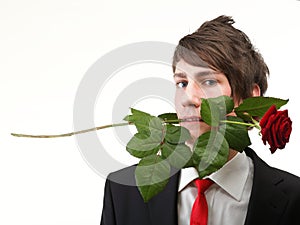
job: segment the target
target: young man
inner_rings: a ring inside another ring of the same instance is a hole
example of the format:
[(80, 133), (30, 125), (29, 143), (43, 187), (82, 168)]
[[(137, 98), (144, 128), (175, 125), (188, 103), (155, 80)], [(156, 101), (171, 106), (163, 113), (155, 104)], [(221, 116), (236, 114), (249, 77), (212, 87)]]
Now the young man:
[[(267, 81), (268, 69), (261, 55), (255, 50), (247, 36), (241, 31), (231, 25), (235, 22), (229, 17), (221, 16), (213, 20), (206, 22), (195, 32), (182, 38), (175, 51), (173, 61), (173, 69), (176, 88), (175, 106), (178, 117), (186, 120), (180, 124), (190, 131), (192, 138), (186, 143), (191, 147), (197, 137), (211, 128), (200, 119), (200, 112), (201, 98), (207, 98), (225, 95), (233, 97), (235, 104), (240, 104), (246, 97), (263, 95), (267, 88)], [(214, 182), (205, 192), (208, 208), (208, 219), (207, 224), (214, 225), (239, 225), (243, 224), (250, 225), (266, 224), (271, 225), (279, 224), (284, 225), (300, 224), (300, 216), (297, 215), (300, 208), (300, 178), (283, 171), (270, 167), (257, 156), (253, 150), (247, 148), (242, 154), (230, 148), (228, 161), (222, 168), (208, 177)], [(106, 183), (101, 225), (108, 225), (177, 225), (189, 225), (192, 208), (197, 195), (197, 190), (193, 181), (199, 176), (194, 168), (183, 169), (170, 178), (166, 188), (147, 203), (144, 202), (136, 186), (128, 186), (115, 181), (119, 179), (134, 181), (134, 167), (130, 167), (111, 174), (108, 178)]]

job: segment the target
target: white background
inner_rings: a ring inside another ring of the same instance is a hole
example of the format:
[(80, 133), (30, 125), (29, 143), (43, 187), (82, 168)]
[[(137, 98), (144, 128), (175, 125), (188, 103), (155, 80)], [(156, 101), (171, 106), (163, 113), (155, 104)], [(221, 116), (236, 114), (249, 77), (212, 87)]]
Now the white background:
[[(297, 113), (298, 108), (300, 33), (300, 2), (295, 0), (255, 0), (242, 1), (224, 0), (146, 1), (128, 0), (124, 1), (68, 0), (0, 0), (0, 102), (1, 106), (0, 127), (0, 224), (7, 225), (21, 224), (26, 225), (92, 225), (99, 224), (101, 215), (104, 179), (91, 169), (79, 153), (75, 138), (47, 139), (30, 139), (11, 137), (10, 132), (40, 134), (70, 132), (73, 128), (73, 104), (77, 88), (84, 74), (93, 63), (103, 55), (117, 47), (139, 41), (163, 41), (176, 44), (181, 37), (193, 31), (200, 26), (202, 22), (212, 19), (222, 14), (231, 15), (236, 21), (235, 26), (246, 32), (255, 45), (259, 49), (269, 66), (271, 74), (269, 91), (267, 95), (276, 97), (289, 98), (288, 110), (293, 121), (293, 131), (290, 142), (285, 150), (277, 152), (272, 156), (256, 135), (252, 138), (255, 146), (261, 150), (257, 153), (270, 164), (300, 176), (299, 149), (300, 119)], [(109, 122), (103, 114), (94, 119), (100, 125)], [(118, 141), (112, 136), (110, 141), (112, 150)], [(97, 104), (105, 108), (107, 99)]]

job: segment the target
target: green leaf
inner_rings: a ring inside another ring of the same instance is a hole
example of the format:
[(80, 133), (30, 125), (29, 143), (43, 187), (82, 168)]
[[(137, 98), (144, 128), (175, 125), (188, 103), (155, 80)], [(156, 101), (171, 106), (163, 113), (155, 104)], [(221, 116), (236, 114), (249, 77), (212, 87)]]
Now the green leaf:
[(167, 141), (172, 144), (185, 143), (185, 141), (191, 138), (189, 130), (188, 130), (185, 128), (180, 126), (176, 126), (168, 124), (167, 126), (166, 124), (166, 133), (165, 137), (166, 141)]
[[(123, 119), (126, 121), (133, 123), (136, 127), (138, 132), (143, 133), (148, 133), (150, 136), (151, 129), (156, 129), (161, 130), (162, 128), (162, 120), (157, 117), (153, 116), (149, 114), (133, 108), (131, 108), (132, 115), (128, 115)], [(152, 123), (149, 122), (153, 121), (152, 122)]]
[(144, 133), (136, 133), (130, 140), (127, 144), (126, 149), (129, 153), (135, 157), (140, 158), (146, 157), (146, 156), (150, 155), (155, 154), (159, 151), (160, 147), (161, 140), (161, 136), (153, 134), (149, 136), (148, 134)]
[(209, 125), (213, 126), (217, 126), (219, 125), (220, 117), (220, 112), (217, 105), (212, 103), (209, 99), (202, 99), (201, 110), (201, 117), (203, 121)]
[(237, 117), (241, 118), (244, 122), (252, 122), (253, 117), (249, 114), (245, 112), (236, 112), (234, 113), (238, 116)]
[(136, 168), (135, 173), (136, 182), (139, 190), (144, 200), (144, 202), (148, 202), (152, 197), (156, 195), (164, 189), (168, 182), (170, 175), (171, 168), (168, 162), (157, 155), (151, 155), (140, 160), (139, 164)]
[(227, 161), (229, 152), (229, 147), (227, 142), (223, 135), (220, 132), (212, 130), (201, 135), (196, 141), (194, 148), (193, 161), (198, 171), (200, 179), (216, 171), (222, 167)]
[(158, 117), (164, 121), (173, 121), (170, 123), (174, 124), (178, 124), (179, 122), (178, 123), (178, 118), (176, 113), (165, 113), (158, 116)]
[[(248, 130), (246, 126), (244, 125), (238, 124), (224, 123), (226, 124), (220, 126), (219, 131), (221, 133), (224, 135), (229, 145), (229, 147), (240, 152), (242, 152), (247, 146), (251, 145), (251, 142), (248, 134)], [(245, 122), (241, 119), (233, 116), (226, 117), (228, 121), (239, 122)]]
[(161, 140), (163, 138), (162, 135), (163, 135), (164, 125), (162, 123), (161, 119), (160, 119), (157, 117), (152, 117), (149, 122), (148, 127), (148, 128), (151, 133), (152, 135), (152, 133), (157, 134), (161, 136)]
[(221, 115), (225, 115), (232, 112), (234, 107), (234, 103), (232, 98), (228, 96), (222, 95), (224, 96), (221, 96), (213, 98), (209, 98), (211, 102), (212, 102), (217, 105), (218, 105), (219, 109)]
[(187, 164), (190, 160), (192, 156), (192, 152), (190, 148), (184, 144), (177, 144), (179, 145), (168, 143), (169, 142), (165, 143), (164, 143), (162, 147), (162, 157), (163, 159), (167, 159), (170, 164), (174, 167), (180, 169), (186, 166)]
[(251, 115), (251, 116), (255, 116), (262, 117), (266, 112), (272, 105), (275, 105), (277, 109), (284, 105), (288, 102), (288, 100), (278, 99), (280, 98), (267, 97), (263, 97), (259, 96), (261, 97), (253, 97), (245, 99), (242, 104), (241, 104), (234, 110), (238, 116), (242, 115), (245, 113), (247, 113)]
[(132, 108), (130, 108), (131, 110), (132, 115), (127, 115), (126, 118), (125, 116), (123, 120), (130, 122), (135, 122), (135, 120), (138, 120), (140, 118), (145, 118), (152, 117), (151, 115), (145, 112)]
[(149, 155), (154, 154), (159, 150), (160, 146), (164, 139), (164, 127), (161, 122), (161, 119), (160, 119), (156, 117), (151, 117), (148, 124), (147, 128), (143, 127), (140, 132), (135, 134), (127, 144), (126, 149), (131, 155), (136, 156), (134, 157), (142, 158)]
[(204, 122), (212, 126), (218, 126), (221, 118), (222, 120), (228, 113), (232, 112), (234, 105), (233, 101), (230, 97), (226, 96), (220, 96), (216, 98), (214, 98), (202, 99), (201, 110), (201, 117)]

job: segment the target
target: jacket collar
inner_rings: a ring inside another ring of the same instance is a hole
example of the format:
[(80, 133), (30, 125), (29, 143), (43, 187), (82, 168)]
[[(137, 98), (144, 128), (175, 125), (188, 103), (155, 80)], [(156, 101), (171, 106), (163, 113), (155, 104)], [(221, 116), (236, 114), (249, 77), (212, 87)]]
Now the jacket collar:
[[(240, 201), (243, 193), (248, 176), (250, 168), (248, 161), (249, 159), (244, 152), (238, 153), (229, 161), (221, 168), (215, 172), (205, 177), (210, 179), (219, 186), (231, 196), (238, 201)], [(181, 170), (181, 173), (179, 179), (179, 185), (178, 192), (181, 191), (195, 179), (199, 177), (197, 170), (193, 167), (189, 167)]]

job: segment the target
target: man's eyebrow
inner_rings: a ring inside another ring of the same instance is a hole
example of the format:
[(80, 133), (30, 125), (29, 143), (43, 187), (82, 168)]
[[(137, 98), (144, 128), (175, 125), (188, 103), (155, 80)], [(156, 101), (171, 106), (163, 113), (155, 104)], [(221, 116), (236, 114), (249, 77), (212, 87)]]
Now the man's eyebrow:
[(177, 72), (179, 73), (174, 73), (173, 77), (176, 78), (174, 77), (185, 78), (187, 77), (185, 73), (181, 72)]
[[(196, 78), (197, 77), (213, 75), (219, 74), (220, 72), (209, 70), (205, 71), (202, 71), (195, 73)], [(176, 77), (185, 78), (187, 77), (186, 73), (182, 72), (177, 72), (179, 73), (174, 73), (173, 77), (175, 78)]]

